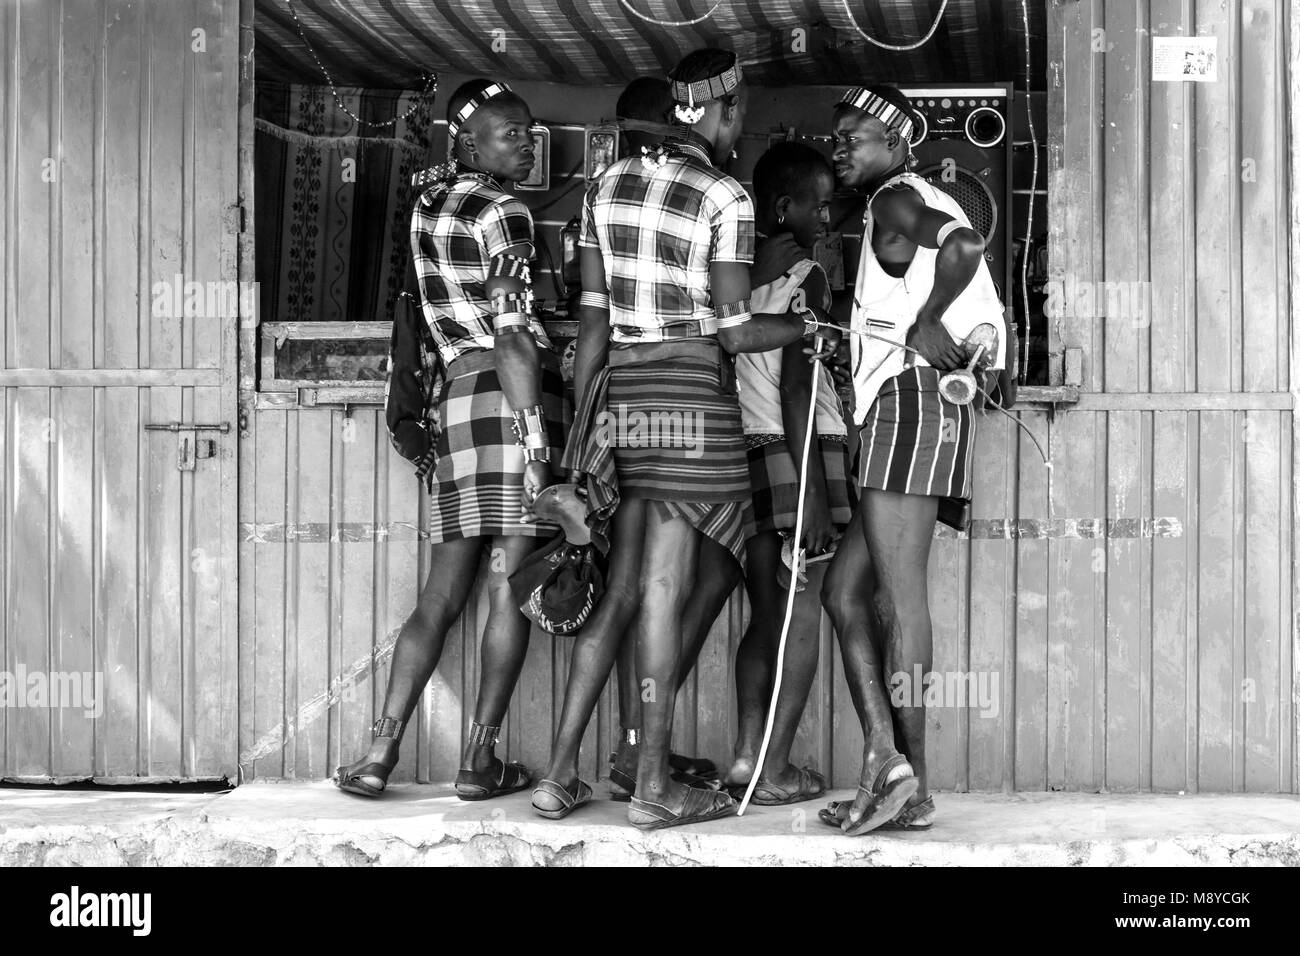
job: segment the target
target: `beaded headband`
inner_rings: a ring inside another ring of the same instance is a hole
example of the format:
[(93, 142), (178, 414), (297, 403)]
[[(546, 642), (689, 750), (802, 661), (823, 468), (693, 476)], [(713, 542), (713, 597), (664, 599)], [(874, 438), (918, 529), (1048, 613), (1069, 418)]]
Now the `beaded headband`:
[(690, 82), (670, 80), (670, 92), (677, 105), (674, 111), (678, 119), (689, 124), (693, 124), (703, 117), (704, 108), (695, 104), (718, 99), (730, 93), (740, 85), (744, 74), (738, 61), (720, 74), (705, 79)]
[(460, 127), (481, 107), (491, 99), (502, 94), (512, 92), (511, 88), (503, 83), (493, 83), (463, 105), (450, 122), (448, 131), (449, 139), (454, 141)]
[(913, 121), (906, 111), (865, 88), (857, 87), (847, 90), (839, 102), (840, 105), (847, 105), (863, 111), (875, 117), (887, 126), (898, 129), (910, 146), (913, 133)]

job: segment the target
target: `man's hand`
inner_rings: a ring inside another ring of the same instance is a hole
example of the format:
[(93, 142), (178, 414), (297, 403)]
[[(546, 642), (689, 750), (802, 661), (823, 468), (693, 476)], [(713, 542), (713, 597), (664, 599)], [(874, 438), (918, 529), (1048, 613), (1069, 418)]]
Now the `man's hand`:
[(952, 338), (937, 317), (932, 318), (919, 314), (916, 321), (909, 329), (906, 338), (906, 344), (917, 351), (932, 366), (942, 372), (950, 371), (963, 365), (964, 352)]
[(847, 388), (852, 385), (851, 356), (850, 350), (841, 345), (827, 363), (827, 367), (830, 369), (834, 385), (837, 390)]
[(533, 521), (532, 508), (534, 501), (541, 492), (552, 483), (552, 476), (549, 464), (545, 462), (534, 461), (526, 463), (523, 477), (522, 500), (522, 507), (525, 522)]
[(773, 281), (790, 270), (797, 262), (806, 257), (806, 253), (795, 241), (792, 234), (784, 233), (765, 240), (757, 249), (754, 263), (750, 268), (750, 287), (755, 288)]
[[(824, 492), (809, 487), (805, 494), (803, 518), (803, 533), (802, 544), (807, 553), (807, 558), (822, 554), (834, 539), (834, 528), (829, 507)], [(811, 450), (812, 454), (819, 453), (815, 447)]]
[(843, 332), (834, 322), (832, 316), (823, 309), (813, 306), (808, 308), (818, 322), (828, 324), (832, 328), (819, 328), (815, 337), (822, 339), (821, 348), (815, 348), (812, 340), (803, 351), (805, 355), (810, 355), (809, 362), (824, 361), (834, 356), (843, 338)]

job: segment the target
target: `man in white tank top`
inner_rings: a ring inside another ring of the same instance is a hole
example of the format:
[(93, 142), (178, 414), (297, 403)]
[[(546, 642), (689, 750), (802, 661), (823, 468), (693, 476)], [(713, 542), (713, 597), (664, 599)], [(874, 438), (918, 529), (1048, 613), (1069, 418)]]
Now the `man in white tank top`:
[[(984, 243), (953, 200), (910, 173), (912, 111), (905, 97), (891, 86), (848, 90), (834, 113), (834, 165), (838, 181), (867, 195), (862, 252), (850, 321), (851, 330), (883, 336), (895, 345), (851, 334), (856, 404), (854, 419), (860, 429), (859, 477), (862, 501), (826, 578), (824, 602), (839, 633), (847, 677), (864, 693), (856, 695), (866, 743), (857, 799), (832, 803), (820, 817), (854, 836), (877, 828), (927, 829), (935, 810), (926, 785), (925, 716), (921, 694), (909, 695), (905, 706), (892, 708), (886, 695), (899, 674), (928, 673), (932, 665), (932, 638), (927, 589), (928, 557), (941, 498), (969, 499), (972, 408), (949, 404), (937, 390), (941, 373), (965, 364), (961, 341), (978, 323), (991, 322), (1004, 340), (1002, 310), (983, 259)], [(872, 636), (868, 624), (873, 608), (881, 633)], [(1005, 343), (999, 343), (998, 367), (1002, 365)]]

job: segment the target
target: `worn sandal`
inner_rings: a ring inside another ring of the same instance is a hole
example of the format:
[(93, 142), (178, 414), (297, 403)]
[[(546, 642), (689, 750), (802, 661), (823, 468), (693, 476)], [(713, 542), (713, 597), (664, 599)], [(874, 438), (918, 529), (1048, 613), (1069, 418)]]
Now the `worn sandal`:
[[(798, 769), (799, 783), (793, 788), (788, 788), (772, 783), (759, 783), (754, 790), (751, 803), (761, 806), (781, 806), (814, 799), (825, 793), (828, 788), (825, 778), (816, 771), (804, 767)], [(740, 789), (742, 794), (748, 785)]]
[[(610, 754), (611, 765), (609, 773), (609, 780), (612, 786), (609, 799), (618, 802), (627, 802), (635, 795), (636, 781), (634, 777), (612, 765), (617, 754)], [(716, 779), (716, 767), (713, 778), (699, 776), (683, 771), (675, 771), (670, 774), (670, 780), (701, 789), (717, 790), (722, 787)], [(702, 764), (713, 765), (708, 761), (698, 761)], [(672, 765), (672, 758), (670, 754), (670, 768)], [(686, 761), (690, 758), (679, 758)]]
[(728, 795), (720, 791), (689, 787), (681, 812), (674, 811), (662, 805), (635, 797), (631, 799), (628, 817), (630, 824), (642, 830), (651, 830), (697, 823), (732, 815), (738, 808), (736, 801)]
[(674, 773), (679, 773), (706, 780), (717, 779), (718, 773), (715, 763), (705, 758), (687, 756), (673, 753), (669, 753), (669, 766)]
[[(354, 771), (350, 771), (344, 766), (337, 767), (333, 781), (339, 789), (347, 792), (370, 797), (380, 796), (386, 788), (387, 780), (394, 767), (371, 761)], [(368, 782), (366, 778), (377, 781), (377, 784)]]
[[(578, 808), (590, 802), (592, 795), (592, 788), (579, 778), (571, 791), (554, 780), (542, 779), (533, 792), (532, 806), (539, 815), (549, 819), (563, 819)], [(559, 809), (550, 809), (539, 806), (537, 800), (539, 794), (554, 798), (560, 805)]]
[[(338, 788), (346, 792), (369, 797), (379, 797), (386, 788), (387, 780), (397, 763), (397, 756), (394, 752), (394, 762), (388, 765), (375, 761), (370, 762), (354, 770), (350, 770), (345, 766), (337, 766), (333, 781)], [(372, 724), (372, 736), (376, 738), (384, 738), (400, 740), (404, 722), (395, 718), (387, 717), (380, 717)], [(367, 778), (376, 782), (368, 782)]]
[[(842, 830), (847, 836), (858, 836), (878, 828), (892, 819), (919, 788), (919, 782), (915, 776), (909, 763), (903, 755), (896, 753), (883, 762), (873, 778), (870, 788), (859, 785), (858, 792), (871, 796), (871, 801), (865, 813), (855, 823), (850, 816), (852, 803), (845, 812)], [(891, 771), (904, 766), (908, 772), (890, 782), (886, 782)]]
[(935, 811), (933, 796), (929, 796), (920, 803), (910, 807), (905, 806), (894, 818), (880, 825), (879, 830), (928, 830), (932, 828)]
[(494, 779), (492, 772), (480, 772), (462, 768), (458, 773), (455, 783), (458, 797), (465, 801), (480, 801), (517, 792), (529, 786), (532, 781), (531, 772), (521, 764), (515, 762), (507, 763), (497, 760), (501, 769)]

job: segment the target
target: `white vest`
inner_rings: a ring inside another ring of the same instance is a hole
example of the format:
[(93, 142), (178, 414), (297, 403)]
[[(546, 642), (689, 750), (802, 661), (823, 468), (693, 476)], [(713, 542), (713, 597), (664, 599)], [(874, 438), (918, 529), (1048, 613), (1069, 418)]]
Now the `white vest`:
[[(930, 295), (935, 279), (935, 264), (939, 250), (918, 245), (905, 276), (895, 278), (884, 271), (876, 258), (872, 243), (874, 223), (870, 204), (881, 190), (902, 182), (914, 189), (928, 206), (950, 215), (965, 228), (971, 224), (954, 198), (914, 174), (904, 172), (888, 180), (875, 191), (867, 202), (861, 256), (856, 282), (851, 328), (887, 337), (891, 342), (905, 343), (907, 333)], [(979, 323), (992, 323), (998, 331), (998, 355), (994, 368), (1005, 368), (1007, 346), (1003, 305), (997, 294), (985, 260), (981, 259), (974, 277), (941, 318), (942, 324), (959, 344)], [(883, 383), (902, 372), (909, 358), (917, 365), (929, 367), (927, 361), (879, 340), (850, 334), (855, 397), (854, 422), (861, 426)]]
[[(781, 409), (780, 390), (783, 362), (782, 348), (761, 352), (738, 353), (735, 358), (739, 397), (744, 433), (748, 435), (785, 435), (785, 429)], [(781, 277), (752, 291), (750, 305), (751, 314), (773, 313), (780, 314), (789, 312), (791, 299), (813, 269), (821, 268), (815, 260), (804, 259)], [(848, 435), (831, 373), (822, 362), (815, 369), (818, 390), (816, 427), (819, 437)], [(829, 303), (807, 303), (825, 308)]]

